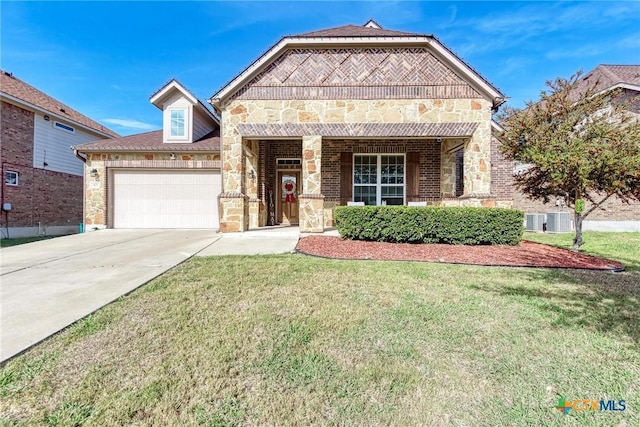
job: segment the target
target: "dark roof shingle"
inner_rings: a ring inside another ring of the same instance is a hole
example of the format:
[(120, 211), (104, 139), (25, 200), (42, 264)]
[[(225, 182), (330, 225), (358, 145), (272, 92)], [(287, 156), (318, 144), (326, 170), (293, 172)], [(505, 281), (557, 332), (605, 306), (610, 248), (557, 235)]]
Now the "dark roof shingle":
[(0, 90), (1, 92), (56, 115), (61, 116), (99, 132), (105, 133), (114, 137), (120, 137), (117, 133), (93, 120), (23, 81), (0, 69)]
[(154, 151), (169, 152), (201, 151), (204, 152), (216, 152), (220, 151), (220, 135), (218, 128), (193, 143), (163, 143), (163, 131), (159, 130), (113, 139), (105, 139), (73, 147), (81, 152), (150, 152)]

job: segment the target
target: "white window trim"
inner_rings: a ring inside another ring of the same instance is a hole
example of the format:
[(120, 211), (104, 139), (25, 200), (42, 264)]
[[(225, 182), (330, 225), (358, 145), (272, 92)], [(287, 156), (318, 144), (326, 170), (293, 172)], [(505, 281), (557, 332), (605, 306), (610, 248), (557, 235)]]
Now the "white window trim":
[[(19, 184), (19, 173), (14, 171), (5, 171), (5, 175), (4, 179), (5, 185), (10, 186), (18, 186)], [(14, 174), (15, 176), (15, 182), (14, 184), (10, 183), (7, 182), (7, 174)]]
[(403, 201), (402, 205), (406, 205), (406, 185), (407, 181), (406, 172), (406, 154), (402, 153), (354, 153), (352, 163), (352, 178), (353, 182), (352, 187), (352, 195), (355, 195), (355, 190), (356, 186), (362, 187), (373, 186), (372, 184), (356, 184), (354, 179), (355, 175), (355, 168), (356, 164), (355, 159), (358, 156), (373, 156), (377, 157), (376, 170), (377, 177), (375, 186), (376, 188), (376, 206), (382, 206), (382, 187), (395, 187), (401, 184), (382, 184), (381, 173), (382, 173), (381, 160), (381, 156), (402, 156), (403, 160), (403, 181), (402, 185), (403, 189), (403, 196), (402, 194)]
[[(173, 141), (189, 141), (189, 108), (185, 107), (169, 107), (169, 115), (168, 120), (169, 118), (168, 129), (168, 140)], [(172, 136), (172, 113), (175, 111), (184, 111), (184, 134), (180, 136)]]

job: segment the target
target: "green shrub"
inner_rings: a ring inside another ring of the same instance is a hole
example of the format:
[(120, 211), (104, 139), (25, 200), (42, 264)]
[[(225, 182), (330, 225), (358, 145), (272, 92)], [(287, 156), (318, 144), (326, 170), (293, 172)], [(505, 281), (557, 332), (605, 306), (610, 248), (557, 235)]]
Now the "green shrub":
[(354, 207), (341, 206), (334, 209), (334, 217), (338, 231), (342, 237), (355, 240), (361, 240), (402, 243), (437, 243), (479, 245), (515, 245), (519, 243), (524, 231), (524, 213), (518, 210), (494, 208), (446, 207), (373, 206)]

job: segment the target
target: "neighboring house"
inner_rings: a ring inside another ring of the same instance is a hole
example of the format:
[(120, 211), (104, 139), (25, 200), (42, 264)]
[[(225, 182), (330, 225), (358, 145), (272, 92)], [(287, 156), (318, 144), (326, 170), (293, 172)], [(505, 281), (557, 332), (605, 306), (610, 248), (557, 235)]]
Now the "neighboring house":
[[(597, 88), (601, 91), (609, 91), (619, 89), (623, 92), (618, 99), (624, 101), (637, 100), (631, 103), (631, 112), (640, 116), (640, 65), (600, 65), (593, 70), (585, 74), (582, 78), (582, 84), (584, 88), (597, 82)], [(617, 197), (612, 197), (603, 204), (600, 209), (593, 211), (583, 223), (583, 230), (640, 231), (640, 203), (636, 202), (626, 203), (621, 202)], [(527, 196), (518, 191), (513, 191), (513, 207), (522, 210), (528, 214), (539, 213), (546, 214), (550, 212), (569, 212), (568, 208), (564, 207), (562, 200), (555, 200), (547, 204), (537, 201), (530, 200)]]
[(160, 130), (115, 139), (98, 141), (75, 147), (76, 151), (86, 157), (85, 172), (85, 226), (88, 230), (106, 228), (194, 228), (215, 229), (219, 228), (217, 196), (221, 192), (220, 165), (219, 120), (210, 110), (174, 78), (151, 96), (150, 102), (162, 111), (164, 127)]
[(10, 73), (0, 70), (0, 139), (3, 183), (2, 183), (0, 224), (2, 238), (31, 236), (39, 234), (63, 234), (77, 231), (82, 220), (83, 194), (83, 162), (74, 156), (70, 146), (100, 139), (119, 137), (116, 133), (17, 78)]
[(333, 225), (333, 207), (353, 202), (371, 205), (403, 205), (413, 202), (452, 206), (511, 206), (511, 196), (492, 192), (492, 162), (497, 141), (492, 136), (492, 114), (506, 99), (500, 91), (432, 36), (384, 29), (372, 20), (363, 26), (350, 25), (283, 38), (212, 96), (210, 102), (221, 116), (222, 136), (221, 152), (223, 193), (219, 197), (220, 231), (241, 231), (274, 223), (299, 223), (301, 232), (320, 232)]

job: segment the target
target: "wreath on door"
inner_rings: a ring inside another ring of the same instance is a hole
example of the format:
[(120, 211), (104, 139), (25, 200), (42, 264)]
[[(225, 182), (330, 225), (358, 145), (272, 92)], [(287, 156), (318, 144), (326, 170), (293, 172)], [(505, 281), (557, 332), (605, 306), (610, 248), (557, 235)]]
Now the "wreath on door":
[(295, 193), (296, 187), (296, 182), (290, 179), (286, 179), (282, 184), (282, 190), (285, 194), (285, 198), (284, 202), (291, 203), (297, 202), (296, 201)]

